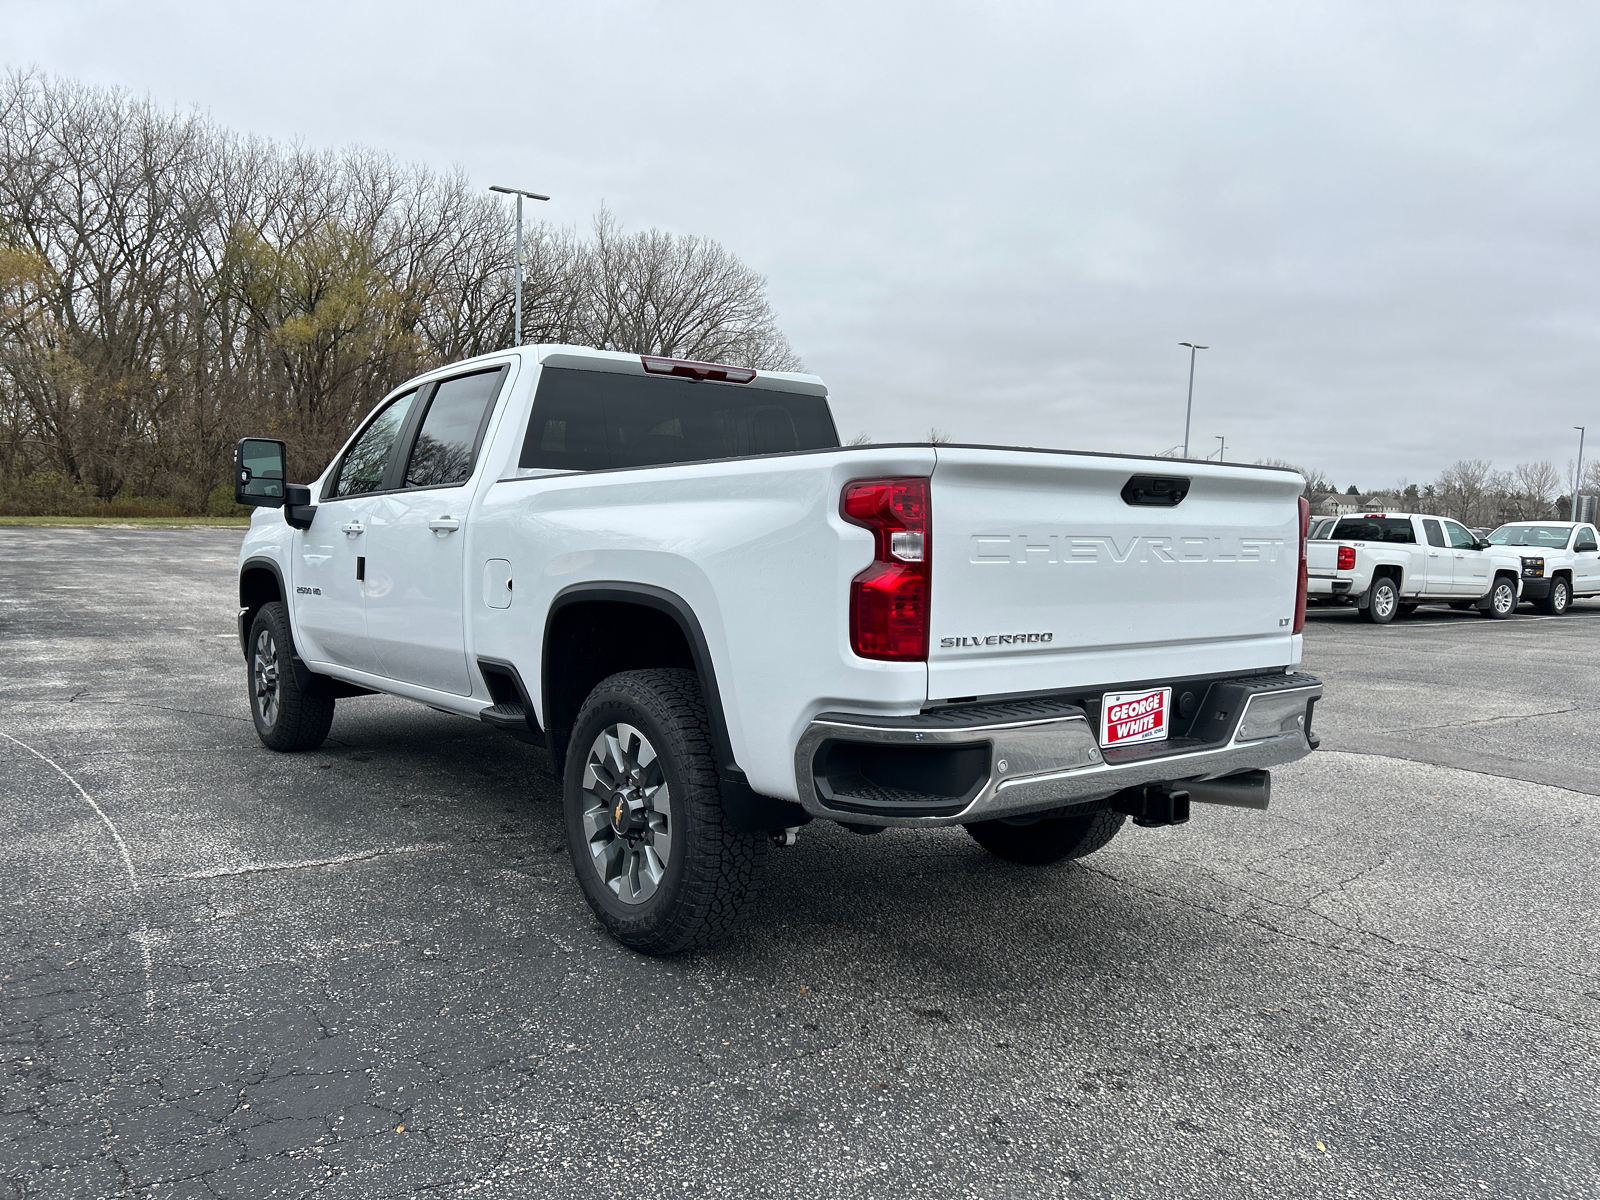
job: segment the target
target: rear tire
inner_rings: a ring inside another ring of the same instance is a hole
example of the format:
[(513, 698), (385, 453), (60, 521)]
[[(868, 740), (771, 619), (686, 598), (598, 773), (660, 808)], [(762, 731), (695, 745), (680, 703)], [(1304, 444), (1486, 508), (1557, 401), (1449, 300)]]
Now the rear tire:
[(1500, 620), (1508, 619), (1513, 615), (1518, 602), (1516, 584), (1504, 577), (1499, 577), (1495, 581), (1489, 594), (1489, 600), (1486, 606), (1480, 610), (1485, 617)]
[(1381, 576), (1369, 586), (1368, 605), (1359, 609), (1363, 620), (1375, 624), (1387, 624), (1393, 621), (1399, 609), (1399, 596), (1398, 589), (1393, 579), (1387, 576)]
[(260, 740), (269, 748), (283, 753), (315, 750), (327, 739), (336, 706), (329, 679), (308, 673), (307, 687), (302, 687), (294, 664), (295, 650), (284, 604), (275, 601), (261, 606), (252, 623), (248, 641), (247, 680), (253, 721)]
[(1570, 587), (1564, 577), (1558, 577), (1553, 580), (1548, 595), (1538, 603), (1539, 610), (1547, 614), (1557, 616), (1565, 614), (1569, 609), (1571, 601)]
[(988, 851), (1003, 859), (1023, 865), (1040, 866), (1085, 856), (1102, 848), (1110, 842), (1125, 822), (1125, 815), (1108, 809), (1091, 813), (1019, 823), (1000, 819), (972, 823), (964, 826), (969, 835)]
[(613, 674), (593, 689), (574, 722), (564, 774), (564, 806), (568, 848), (584, 897), (607, 932), (624, 945), (647, 954), (666, 955), (703, 946), (727, 934), (764, 874), (770, 839), (733, 830), (724, 815), (712, 747), (711, 727), (697, 675), (685, 669), (650, 669)]

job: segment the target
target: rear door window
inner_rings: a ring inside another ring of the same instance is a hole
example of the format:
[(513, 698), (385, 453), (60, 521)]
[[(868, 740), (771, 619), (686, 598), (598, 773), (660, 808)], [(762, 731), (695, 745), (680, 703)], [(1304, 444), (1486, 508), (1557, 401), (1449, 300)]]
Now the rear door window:
[(392, 453), (417, 394), (414, 389), (395, 398), (370, 422), (346, 452), (332, 483), (327, 498), (334, 498), (376, 491), (381, 487)]
[(404, 486), (409, 488), (460, 485), (470, 477), (488, 418), (506, 372), (504, 367), (446, 379), (437, 385), (429, 401), (404, 474)]
[(1424, 527), (1429, 544), (1438, 547), (1445, 547), (1447, 542), (1440, 524), (1437, 520), (1424, 520)]
[(547, 367), (542, 372), (518, 466), (582, 471), (731, 458), (837, 447), (840, 443), (824, 398), (741, 385), (628, 374)]

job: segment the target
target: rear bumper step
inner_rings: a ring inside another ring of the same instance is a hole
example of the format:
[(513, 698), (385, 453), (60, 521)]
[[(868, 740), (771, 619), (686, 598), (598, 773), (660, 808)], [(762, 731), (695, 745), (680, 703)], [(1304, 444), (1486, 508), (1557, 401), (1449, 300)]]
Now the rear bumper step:
[(1192, 719), (1169, 741), (1101, 750), (1089, 712), (1081, 704), (1049, 699), (954, 707), (898, 717), (823, 712), (813, 720), (797, 746), (795, 763), (801, 804), (812, 816), (857, 824), (934, 827), (1026, 814), (1102, 799), (1151, 784), (1186, 792), (1194, 802), (1265, 808), (1269, 793), (1266, 769), (1302, 758), (1318, 744), (1310, 730), (1312, 707), (1324, 690), (1316, 677), (1295, 673), (1212, 680)]

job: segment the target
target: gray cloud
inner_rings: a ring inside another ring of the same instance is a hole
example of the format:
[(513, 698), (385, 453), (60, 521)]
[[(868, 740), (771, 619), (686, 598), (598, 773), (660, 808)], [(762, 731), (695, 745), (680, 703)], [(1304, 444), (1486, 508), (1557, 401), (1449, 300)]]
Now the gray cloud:
[(286, 4), (234, 14), (215, 4), (99, 5), (61, 0), (50, 7), (3, 3), (7, 60), (201, 106), (237, 128), (319, 144), (373, 143), (403, 156), (553, 193), (552, 220), (582, 223), (604, 198), (625, 222), (715, 235), (768, 275), (784, 327), (810, 366), (831, 382), (843, 429), (903, 438), (937, 425), (961, 439), (1154, 453), (1181, 440), (1187, 360), (1179, 339), (1207, 341), (1196, 383), (1195, 446), (1226, 433), (1232, 457), (1278, 456), (1322, 466), (1343, 483), (1428, 478), (1457, 457), (1567, 460), (1573, 423), (1600, 422), (1596, 14), (1552, 4), (1380, 4), (814, 5), (772, 14), (747, 5)]

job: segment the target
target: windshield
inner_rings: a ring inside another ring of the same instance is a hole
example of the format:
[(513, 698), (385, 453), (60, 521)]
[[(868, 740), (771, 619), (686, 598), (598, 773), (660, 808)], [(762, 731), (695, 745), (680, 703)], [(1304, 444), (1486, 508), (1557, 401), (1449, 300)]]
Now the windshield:
[(1551, 549), (1565, 548), (1571, 533), (1571, 528), (1557, 525), (1511, 524), (1500, 527), (1489, 535), (1488, 540), (1496, 545), (1524, 546)]

